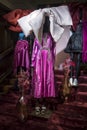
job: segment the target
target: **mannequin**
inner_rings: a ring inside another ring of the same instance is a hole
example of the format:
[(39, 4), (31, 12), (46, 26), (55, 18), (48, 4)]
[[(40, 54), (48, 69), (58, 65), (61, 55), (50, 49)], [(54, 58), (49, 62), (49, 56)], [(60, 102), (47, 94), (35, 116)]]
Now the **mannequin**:
[(70, 54), (71, 60), (75, 62), (75, 66), (74, 69), (72, 65), (70, 68), (71, 71), (70, 72), (70, 77), (69, 81), (72, 86), (77, 86), (78, 84), (78, 80), (80, 65), (82, 53), (82, 45), (83, 47), (82, 43), (83, 45), (82, 36), (82, 10), (83, 9), (79, 8), (79, 14), (80, 20), (78, 24), (75, 32), (73, 31), (68, 43), (67, 46), (64, 51), (65, 51), (65, 52)]
[[(41, 108), (41, 110), (40, 107), (38, 109), (40, 109), (42, 114), (44, 110), (45, 108), (46, 110), (45, 103), (45, 99), (49, 97), (55, 97), (55, 93), (54, 78), (54, 51), (55, 43), (50, 33), (49, 32), (49, 27), (50, 25), (49, 18), (47, 15), (45, 18), (45, 22), (43, 28), (43, 33), (42, 40), (41, 44), (35, 37), (33, 48), (32, 57), (32, 67), (34, 68), (33, 75), (33, 93), (35, 100), (36, 98), (38, 103), (39, 101), (42, 107)], [(36, 114), (37, 112), (37, 107), (36, 108)], [(40, 111), (38, 112), (39, 114), (40, 112)]]

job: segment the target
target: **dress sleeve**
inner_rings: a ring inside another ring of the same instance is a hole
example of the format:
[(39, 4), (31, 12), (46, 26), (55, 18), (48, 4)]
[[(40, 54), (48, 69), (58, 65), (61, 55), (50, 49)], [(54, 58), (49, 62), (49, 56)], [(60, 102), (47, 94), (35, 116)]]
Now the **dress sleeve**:
[[(41, 9), (37, 10), (36, 10), (25, 16), (20, 18), (17, 20), (19, 25), (27, 38), (28, 34), (29, 35), (31, 30), (35, 31), (34, 30), (37, 28), (37, 24), (36, 26), (32, 25), (33, 21), (35, 22), (33, 23), (37, 23), (35, 17), (36, 19), (39, 15), (41, 11)], [(32, 26), (34, 26), (35, 29), (33, 30)], [(38, 25), (39, 25), (39, 24), (38, 23)]]
[(34, 67), (36, 63), (36, 59), (38, 51), (38, 49), (37, 40), (35, 39), (34, 41), (32, 54), (31, 62), (31, 66)]
[(18, 23), (25, 35), (25, 37), (27, 37), (32, 29), (28, 22), (28, 16), (30, 15), (26, 16), (25, 16), (19, 19), (18, 18)]

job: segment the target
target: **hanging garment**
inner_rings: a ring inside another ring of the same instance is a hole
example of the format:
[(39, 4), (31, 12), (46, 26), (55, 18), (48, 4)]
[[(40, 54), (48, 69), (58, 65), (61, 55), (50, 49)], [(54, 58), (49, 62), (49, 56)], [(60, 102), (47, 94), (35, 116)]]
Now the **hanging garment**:
[(16, 9), (8, 13), (3, 15), (3, 17), (10, 25), (8, 28), (8, 29), (13, 31), (16, 32), (21, 32), (22, 31), (20, 27), (17, 22), (18, 19), (29, 14), (29, 13), (33, 11), (29, 10), (24, 10), (20, 9)]
[(70, 37), (70, 27), (65, 27), (64, 30), (64, 32), (56, 44), (56, 48), (55, 46), (56, 51), (56, 55), (58, 55), (62, 50), (63, 52), (66, 47), (68, 42), (68, 41)]
[(87, 21), (87, 2), (82, 3), (80, 2), (72, 2), (74, 3), (70, 2), (68, 6), (69, 8), (70, 13), (72, 18), (73, 24), (73, 30), (75, 31), (77, 27), (78, 23), (80, 21), (79, 12), (80, 7), (82, 10), (82, 21)]
[(71, 54), (70, 55), (71, 60), (75, 62), (75, 66), (74, 69), (72, 65), (70, 68), (70, 83), (71, 85), (76, 86), (78, 85), (78, 78), (80, 70), (80, 64), (82, 51), (83, 43), (83, 37), (82, 33), (83, 35), (82, 28), (82, 21), (80, 21), (77, 26), (76, 30), (71, 36), (68, 42), (67, 46), (64, 51), (67, 53)]
[(21, 32), (22, 31), (19, 25), (17, 24), (16, 26), (12, 26), (12, 25), (7, 28), (10, 30), (16, 32)]
[(83, 41), (83, 40), (82, 36), (83, 38), (82, 34), (83, 36), (82, 31), (82, 22), (81, 22), (77, 25), (77, 29), (76, 30), (71, 36), (66, 47), (64, 51), (68, 53), (71, 53), (73, 52), (76, 53), (74, 52), (78, 53), (82, 53)]
[(15, 45), (14, 58), (14, 62), (13, 60), (14, 64), (14, 73), (17, 73), (17, 67), (24, 67), (28, 70), (26, 71), (29, 71), (30, 65), (29, 52), (29, 45), (27, 40), (18, 40), (16, 46)]
[(55, 97), (55, 93), (54, 78), (54, 61), (55, 57), (53, 56), (55, 56), (54, 49), (54, 42), (51, 36), (52, 35), (47, 34), (46, 37), (43, 36), (41, 45), (37, 39), (35, 39), (33, 47), (32, 58), (32, 67), (34, 67), (33, 80), (33, 86), (34, 86), (33, 90), (34, 96), (35, 98), (48, 97)]
[(83, 63), (86, 63), (87, 61), (87, 22), (83, 22), (83, 48), (82, 59)]

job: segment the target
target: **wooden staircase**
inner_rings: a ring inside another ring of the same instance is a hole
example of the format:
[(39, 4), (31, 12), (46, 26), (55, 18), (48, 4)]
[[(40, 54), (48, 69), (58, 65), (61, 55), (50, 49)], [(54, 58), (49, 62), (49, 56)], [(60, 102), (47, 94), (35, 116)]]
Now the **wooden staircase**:
[[(32, 122), (32, 126), (33, 124), (32, 129), (30, 126), (30, 130), (35, 130), (33, 127), (37, 128), (36, 127), (38, 123), (38, 129), (42, 126), (44, 129), (45, 130), (87, 130), (87, 73), (83, 71), (81, 71), (81, 75), (79, 77), (79, 84), (77, 88), (73, 88), (74, 91), (73, 92), (71, 96), (72, 97), (70, 101), (66, 103), (64, 102), (56, 102), (58, 101), (59, 101), (57, 97), (57, 99), (53, 99), (51, 105), (53, 105), (56, 103), (56, 107), (57, 106), (53, 113), (49, 119), (45, 121), (46, 120), (35, 118), (36, 119), (32, 118), (31, 120), (31, 118), (27, 121), (27, 125), (24, 126), (27, 127), (28, 127), (29, 124), (31, 124), (30, 122)], [(15, 128), (13, 128), (15, 125), (16, 124), (18, 125), (18, 129), (17, 130), (20, 128), (23, 130), (26, 130), (21, 128), (21, 123), (18, 122), (16, 107), (16, 103), (17, 103), (19, 97), (19, 93), (15, 92), (14, 91), (14, 87), (16, 79), (13, 77), (9, 77), (11, 78), (7, 79), (6, 84), (3, 84), (4, 87), (3, 88), (4, 93), (0, 94), (0, 119), (2, 118), (5, 121), (0, 120), (0, 128), (1, 128), (0, 130), (4, 130), (6, 128), (7, 130), (8, 126), (9, 126), (9, 129), (12, 130), (12, 129), (15, 130)], [(57, 70), (55, 70), (55, 77), (56, 83), (55, 85), (56, 89), (56, 93), (58, 92), (61, 86), (63, 79), (63, 71)], [(13, 127), (9, 125), (11, 125), (12, 121), (14, 122)], [(38, 122), (38, 120), (39, 121), (39, 125)], [(43, 124), (44, 122), (44, 126)], [(31, 101), (31, 98), (30, 99)], [(49, 101), (48, 102), (49, 104)]]
[[(81, 73), (79, 77), (79, 83), (77, 88), (71, 88), (74, 89), (74, 96), (73, 100), (70, 101), (66, 103), (59, 104), (57, 105), (57, 109), (52, 116), (50, 120), (50, 124), (54, 127), (51, 127), (55, 129), (59, 126), (64, 130), (87, 130), (87, 74), (82, 71), (81, 72)], [(55, 75), (56, 81), (56, 85), (57, 89), (58, 87), (60, 88), (62, 83), (63, 77), (63, 72), (59, 70), (56, 70)]]

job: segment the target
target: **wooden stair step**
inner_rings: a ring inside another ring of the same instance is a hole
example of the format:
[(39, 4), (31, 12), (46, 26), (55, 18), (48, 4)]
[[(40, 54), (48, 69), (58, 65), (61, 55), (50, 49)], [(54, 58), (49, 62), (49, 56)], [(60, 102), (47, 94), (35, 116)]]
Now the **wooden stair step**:
[(59, 104), (57, 107), (57, 111), (63, 111), (67, 113), (68, 112), (72, 112), (76, 113), (76, 112), (81, 114), (85, 114), (83, 115), (87, 116), (87, 103), (78, 102), (74, 101), (76, 102), (65, 103), (63, 104)]
[(55, 76), (56, 74), (63, 75), (63, 70), (56, 69), (54, 70)]
[(77, 101), (86, 102), (87, 102), (87, 92), (77, 92), (76, 99)]
[(75, 116), (68, 116), (68, 113), (66, 113), (66, 117), (64, 114), (60, 114), (57, 112), (55, 112), (52, 119), (54, 119), (51, 121), (53, 122), (51, 123), (56, 122), (58, 126), (59, 125), (62, 126), (60, 125), (74, 128), (80, 128), (78, 127), (82, 128), (87, 125), (87, 118), (83, 117), (85, 118), (82, 117), (78, 118)]
[(87, 83), (87, 76), (79, 76), (79, 82), (82, 83)]
[(78, 87), (78, 91), (82, 92), (86, 92), (87, 90), (87, 84), (85, 83), (79, 83)]

